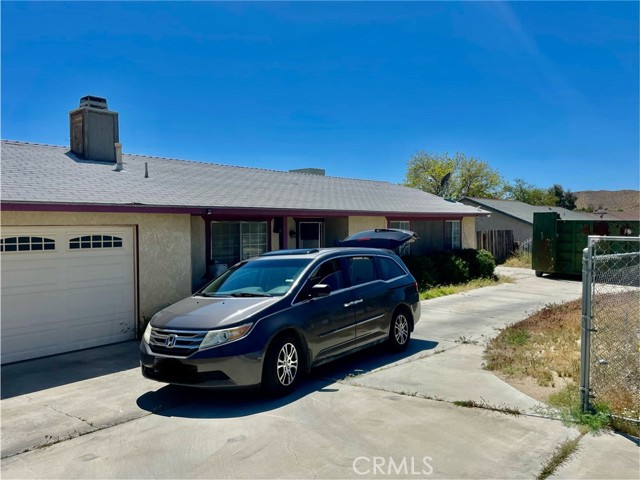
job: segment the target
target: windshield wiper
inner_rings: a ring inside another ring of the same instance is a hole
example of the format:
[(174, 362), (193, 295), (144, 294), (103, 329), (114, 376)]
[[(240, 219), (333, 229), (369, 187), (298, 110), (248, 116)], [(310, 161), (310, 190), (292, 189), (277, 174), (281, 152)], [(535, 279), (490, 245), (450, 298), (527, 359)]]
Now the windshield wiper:
[(234, 297), (272, 297), (272, 295), (265, 293), (261, 293), (241, 292), (237, 292), (235, 293), (229, 294)]
[(229, 297), (229, 295), (227, 294), (213, 293), (201, 292), (195, 295), (198, 295), (196, 296), (209, 297), (207, 298), (214, 297)]

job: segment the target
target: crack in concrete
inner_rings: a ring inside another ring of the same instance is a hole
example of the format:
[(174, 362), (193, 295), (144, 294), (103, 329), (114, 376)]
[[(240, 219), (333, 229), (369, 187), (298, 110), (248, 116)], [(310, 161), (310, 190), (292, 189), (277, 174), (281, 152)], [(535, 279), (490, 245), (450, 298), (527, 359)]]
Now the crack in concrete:
[(287, 436), (286, 447), (288, 452), (293, 455), (295, 463), (299, 466), (307, 470), (311, 474), (313, 475), (314, 480), (317, 479), (317, 476), (313, 469), (307, 465), (303, 465), (300, 461), (298, 456), (296, 452), (291, 447), (291, 440), (290, 431), (288, 427), (286, 428)]
[(62, 411), (48, 404), (44, 406), (52, 410), (57, 413), (67, 416), (67, 417), (77, 419), (93, 428), (97, 428), (94, 424), (87, 420), (79, 416), (73, 415), (70, 414)]
[[(161, 408), (148, 412), (137, 417), (125, 419), (115, 423), (100, 425), (96, 425), (83, 418), (66, 413), (57, 409), (50, 405), (44, 406), (58, 413), (82, 421), (92, 428), (84, 432), (79, 432), (76, 430), (64, 434), (60, 436), (45, 435), (45, 442), (37, 444), (24, 450), (1, 457), (2, 460), (9, 458), (31, 452), (35, 450), (47, 448), (63, 442), (98, 432), (134, 421), (142, 419), (148, 416), (157, 414), (174, 408), (179, 405), (171, 405), (163, 409)], [(187, 405), (194, 402), (186, 402), (185, 405)], [(51, 440), (46, 441), (47, 438)]]
[(2, 460), (10, 458), (37, 450), (46, 448), (90, 434), (98, 432), (144, 418), (157, 412), (149, 412), (138, 417), (126, 419), (120, 422), (110, 424), (106, 424), (97, 426), (82, 418), (74, 416), (58, 410), (49, 405), (45, 406), (56, 412), (81, 421), (93, 428), (82, 433), (76, 430), (66, 433), (61, 436), (55, 435), (45, 435), (45, 442), (34, 445), (18, 452), (7, 455), (1, 457)]

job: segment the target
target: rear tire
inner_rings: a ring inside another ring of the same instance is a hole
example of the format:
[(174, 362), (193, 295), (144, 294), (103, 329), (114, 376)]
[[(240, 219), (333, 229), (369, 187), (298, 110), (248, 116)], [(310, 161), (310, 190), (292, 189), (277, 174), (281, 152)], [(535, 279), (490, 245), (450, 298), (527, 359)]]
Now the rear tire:
[(409, 317), (405, 310), (401, 309), (395, 311), (393, 315), (390, 327), (389, 340), (390, 348), (394, 351), (399, 352), (406, 349), (410, 340), (411, 328), (410, 318)]
[(304, 371), (305, 366), (303, 353), (301, 349), (299, 340), (294, 336), (289, 334), (276, 338), (270, 346), (265, 357), (265, 361), (263, 367), (262, 384), (263, 388), (268, 395), (275, 396), (282, 396), (291, 393), (296, 387)]
[(541, 277), (543, 276), (543, 272), (541, 271), (535, 271), (535, 276), (537, 277)]

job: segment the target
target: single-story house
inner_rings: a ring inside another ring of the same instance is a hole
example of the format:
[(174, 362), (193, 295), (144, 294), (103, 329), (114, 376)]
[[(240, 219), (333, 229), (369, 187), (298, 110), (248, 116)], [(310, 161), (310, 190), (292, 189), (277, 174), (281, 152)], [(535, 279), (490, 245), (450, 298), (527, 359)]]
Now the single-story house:
[(82, 97), (80, 107), (70, 112), (70, 148), (13, 141), (1, 141), (1, 183), (2, 363), (6, 363), (132, 339), (143, 324), (160, 309), (190, 294), (199, 285), (238, 261), (275, 249), (325, 247), (361, 230), (391, 227), (407, 228), (417, 232), (421, 240), (411, 245), (412, 253), (476, 247), (475, 220), (485, 212), (417, 190), (392, 183), (325, 176), (317, 169), (289, 172), (126, 154), (122, 154), (118, 129), (118, 113), (108, 110), (105, 98)]
[[(548, 206), (533, 206), (519, 201), (509, 200), (487, 199), (472, 197), (463, 197), (460, 202), (490, 213), (490, 215), (477, 218), (476, 224), (477, 246), (489, 249), (499, 261), (503, 260), (498, 248), (491, 244), (493, 240), (508, 238), (510, 244), (505, 246), (509, 253), (513, 248), (513, 243), (524, 244), (530, 242), (533, 234), (533, 223), (534, 213), (553, 211), (559, 214), (563, 220), (594, 220), (594, 216), (588, 213), (571, 211), (560, 207)], [(497, 234), (500, 232), (504, 233), (513, 232), (505, 236)]]

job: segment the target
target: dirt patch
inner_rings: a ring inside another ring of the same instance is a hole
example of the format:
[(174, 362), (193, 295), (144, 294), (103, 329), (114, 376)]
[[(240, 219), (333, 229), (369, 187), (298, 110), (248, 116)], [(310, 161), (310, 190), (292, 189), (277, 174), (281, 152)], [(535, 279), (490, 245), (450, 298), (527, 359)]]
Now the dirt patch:
[(538, 383), (538, 381), (531, 377), (514, 378), (497, 371), (492, 372), (500, 379), (511, 386), (530, 397), (543, 403), (547, 403), (548, 399), (550, 395), (558, 392), (571, 382), (570, 379), (558, 377), (553, 386), (543, 386)]

